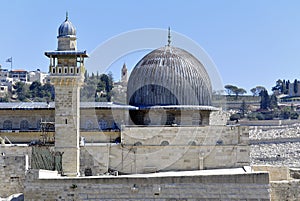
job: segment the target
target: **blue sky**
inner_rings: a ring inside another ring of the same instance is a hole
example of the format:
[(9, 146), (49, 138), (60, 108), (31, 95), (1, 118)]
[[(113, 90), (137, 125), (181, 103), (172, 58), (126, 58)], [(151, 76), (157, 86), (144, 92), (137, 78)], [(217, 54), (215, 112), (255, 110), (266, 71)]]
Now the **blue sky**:
[[(0, 15), (1, 36), (0, 41), (0, 63), (3, 68), (10, 68), (10, 64), (5, 62), (6, 58), (13, 57), (13, 67), (19, 69), (34, 70), (38, 68), (44, 71), (48, 70), (49, 61), (44, 55), (44, 51), (57, 49), (57, 29), (64, 20), (66, 11), (69, 11), (69, 20), (77, 27), (78, 49), (85, 50), (91, 54), (95, 48), (110, 38), (122, 33), (137, 29), (150, 28), (166, 29), (170, 26), (172, 30), (182, 34), (198, 43), (210, 56), (216, 65), (224, 84), (232, 84), (244, 88), (250, 93), (250, 89), (258, 85), (264, 86), (270, 91), (277, 79), (300, 79), (300, 1), (276, 1), (272, 0), (256, 1), (221, 0), (203, 1), (198, 0), (182, 1), (157, 0), (147, 1), (135, 1), (131, 0), (125, 1), (68, 1), (60, 0), (38, 1), (27, 0), (21, 1), (12, 0), (1, 2)], [(119, 74), (117, 67), (126, 62), (130, 70), (145, 52), (140, 52), (117, 60), (110, 69), (118, 80)]]

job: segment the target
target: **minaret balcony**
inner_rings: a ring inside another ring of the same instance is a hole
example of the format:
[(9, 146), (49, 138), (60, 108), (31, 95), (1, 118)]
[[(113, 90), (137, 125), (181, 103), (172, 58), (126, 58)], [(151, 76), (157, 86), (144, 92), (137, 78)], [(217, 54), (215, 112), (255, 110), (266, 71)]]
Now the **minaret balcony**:
[(85, 69), (83, 65), (79, 65), (81, 66), (75, 66), (77, 67), (71, 66), (50, 66), (50, 76), (80, 76), (84, 73), (84, 69)]

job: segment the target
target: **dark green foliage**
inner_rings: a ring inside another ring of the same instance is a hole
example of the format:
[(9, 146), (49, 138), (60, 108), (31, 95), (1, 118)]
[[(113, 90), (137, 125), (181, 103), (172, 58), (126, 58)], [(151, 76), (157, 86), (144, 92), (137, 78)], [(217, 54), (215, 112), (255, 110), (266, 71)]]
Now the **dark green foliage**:
[(228, 95), (235, 94), (236, 99), (237, 99), (239, 95), (242, 95), (248, 92), (246, 90), (242, 88), (238, 88), (237, 86), (231, 85), (225, 85), (224, 87), (226, 90), (228, 94)]
[(0, 102), (9, 102), (9, 96), (7, 95), (4, 97), (0, 97)]
[(54, 86), (50, 85), (52, 84), (47, 83), (43, 85), (41, 85), (41, 83), (37, 81), (34, 81), (29, 87), (29, 92), (28, 96), (34, 101), (54, 101)]
[(261, 91), (266, 90), (265, 87), (261, 86), (256, 86), (256, 87), (251, 89), (250, 91), (252, 92), (253, 96), (258, 96), (259, 95)]
[(290, 114), (290, 118), (293, 119), (298, 119), (299, 115), (297, 112), (293, 112)]
[(239, 88), (233, 85), (225, 85), (225, 87), (224, 87), (226, 90), (228, 95), (229, 95), (233, 94), (236, 89), (237, 89)]
[(285, 107), (282, 111), (281, 110), (280, 117), (283, 119), (289, 119), (290, 117), (291, 112), (290, 108)]
[(270, 109), (274, 109), (278, 108), (278, 105), (277, 98), (273, 93), (270, 98)]
[(97, 71), (96, 77), (93, 72), (91, 76), (88, 76), (87, 72), (86, 74), (87, 78), (86, 77), (85, 82), (82, 90), (81, 91), (81, 101), (85, 102), (87, 101), (91, 101), (102, 102), (111, 101), (113, 85), (113, 77), (111, 72), (107, 74), (99, 74)]
[(28, 87), (22, 82), (17, 82), (13, 87), (15, 90), (15, 95), (16, 95), (18, 100), (21, 101), (25, 101), (26, 99), (26, 97), (27, 99), (29, 95), (28, 94)]
[(295, 94), (299, 93), (298, 92), (298, 82), (296, 78), (294, 81), (293, 87), (294, 93)]
[(274, 116), (273, 112), (255, 112), (250, 114), (246, 117), (250, 120), (271, 120), (275, 117)]
[(233, 114), (230, 116), (230, 121), (238, 121), (241, 117), (241, 115), (237, 113)]
[(268, 109), (270, 106), (270, 100), (267, 90), (262, 90), (259, 95), (261, 96), (260, 108), (264, 110)]
[(245, 114), (246, 114), (248, 109), (248, 105), (246, 104), (245, 100), (243, 100), (241, 106), (240, 111), (241, 109), (241, 118), (244, 118)]
[(256, 115), (256, 113), (251, 113), (247, 115), (247, 118), (250, 120), (257, 120)]
[(265, 118), (263, 114), (261, 113), (257, 113), (256, 115), (256, 119), (259, 120), (265, 120)]

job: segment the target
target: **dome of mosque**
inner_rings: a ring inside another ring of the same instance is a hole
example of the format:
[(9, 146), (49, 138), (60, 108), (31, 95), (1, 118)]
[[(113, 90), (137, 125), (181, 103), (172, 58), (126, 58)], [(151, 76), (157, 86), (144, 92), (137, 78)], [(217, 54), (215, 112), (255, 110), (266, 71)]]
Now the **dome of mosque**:
[(76, 30), (72, 23), (68, 20), (68, 15), (67, 15), (65, 20), (60, 26), (58, 30), (58, 37), (71, 36), (75, 36), (76, 34)]
[(127, 90), (127, 103), (131, 105), (142, 107), (143, 106), (166, 105), (203, 105), (210, 106), (212, 97), (212, 89), (209, 76), (205, 68), (201, 62), (190, 53), (182, 49), (168, 45), (154, 50), (142, 58), (136, 65), (131, 73), (128, 83)]

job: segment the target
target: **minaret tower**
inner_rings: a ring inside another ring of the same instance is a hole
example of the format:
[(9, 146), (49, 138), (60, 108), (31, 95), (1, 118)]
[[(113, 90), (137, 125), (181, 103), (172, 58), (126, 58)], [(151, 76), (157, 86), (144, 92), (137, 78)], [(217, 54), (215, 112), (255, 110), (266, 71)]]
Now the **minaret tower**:
[(127, 73), (128, 71), (125, 63), (124, 63), (122, 68), (121, 71), (121, 83), (127, 85), (128, 79), (128, 74)]
[(84, 58), (88, 56), (86, 51), (77, 51), (76, 38), (76, 29), (69, 20), (67, 14), (64, 22), (60, 26), (58, 30), (58, 46), (56, 51), (45, 52), (45, 55), (50, 58), (50, 63), (49, 70), (51, 82), (55, 88), (55, 150), (63, 153), (62, 158), (62, 166), (63, 174), (67, 176), (79, 176), (79, 169), (80, 165), (79, 163), (80, 149), (79, 145), (80, 129), (80, 87), (83, 85), (85, 68), (84, 67)]

